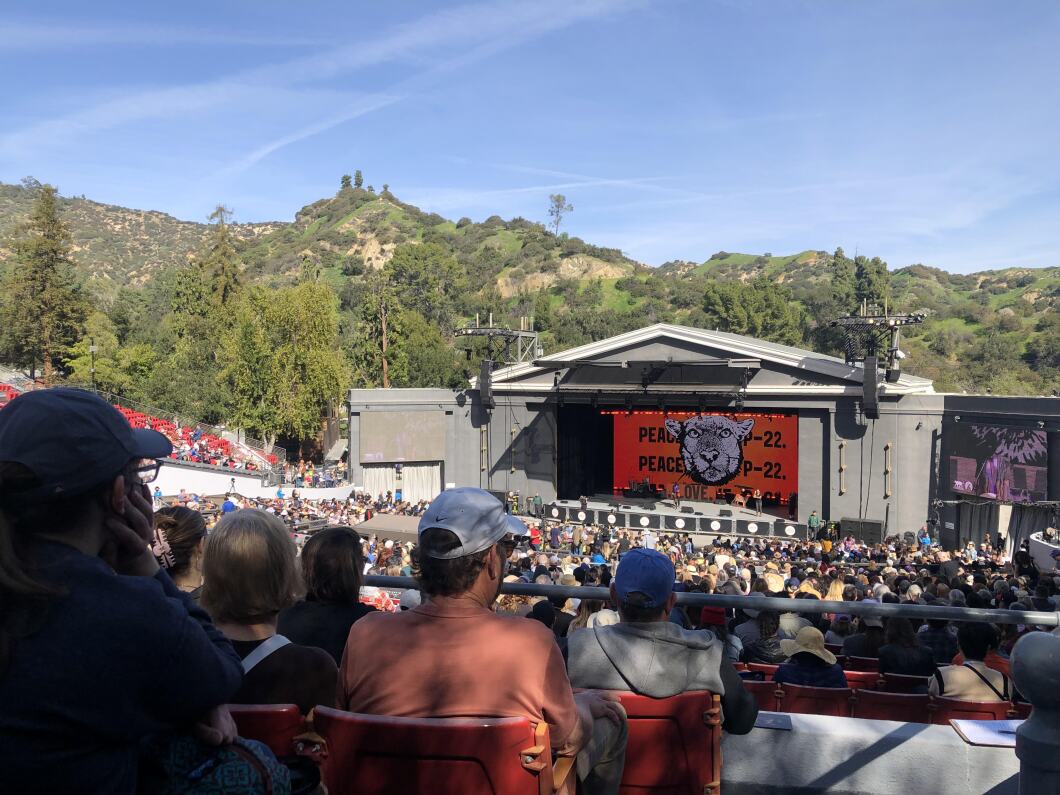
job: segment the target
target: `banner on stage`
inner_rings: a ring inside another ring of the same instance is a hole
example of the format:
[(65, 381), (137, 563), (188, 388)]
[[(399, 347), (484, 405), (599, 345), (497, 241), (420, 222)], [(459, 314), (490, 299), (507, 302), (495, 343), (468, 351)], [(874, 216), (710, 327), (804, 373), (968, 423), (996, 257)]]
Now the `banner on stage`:
[(614, 438), (613, 479), (615, 492), (646, 481), (669, 495), (675, 483), (679, 485), (683, 499), (704, 501), (746, 492), (748, 497), (757, 489), (767, 498), (786, 503), (791, 495), (798, 492), (798, 419), (797, 414), (745, 412), (703, 412), (608, 411), (613, 420)]

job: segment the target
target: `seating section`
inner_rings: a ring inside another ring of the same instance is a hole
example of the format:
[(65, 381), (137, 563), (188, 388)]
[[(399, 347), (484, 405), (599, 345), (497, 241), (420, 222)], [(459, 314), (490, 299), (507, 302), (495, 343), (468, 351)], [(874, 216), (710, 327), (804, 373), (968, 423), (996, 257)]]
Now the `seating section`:
[(879, 689), (891, 693), (916, 693), (927, 694), (930, 677), (902, 675), (886, 673), (880, 675)]
[(828, 715), (842, 717), (849, 717), (851, 713), (851, 704), (855, 692), (849, 688), (826, 688), (785, 684), (778, 687), (780, 694), (779, 699), (780, 711), (799, 714)]
[(621, 795), (700, 795), (720, 792), (721, 756), (721, 719), (720, 696), (705, 692), (690, 692), (664, 699), (655, 699), (630, 693), (618, 694), (628, 717), (628, 737), (626, 757), (620, 791)]
[[(175, 445), (171, 458), (178, 460), (188, 460), (216, 466), (253, 471), (277, 464), (278, 456), (274, 454), (265, 454), (241, 445), (233, 445), (230, 441), (203, 431), (195, 424), (179, 427), (172, 421), (123, 406), (114, 404), (134, 428), (149, 428), (163, 433)], [(21, 394), (20, 390), (9, 384), (0, 383), (0, 408)]]
[(1000, 702), (973, 702), (941, 697), (932, 697), (929, 705), (930, 717), (930, 722), (934, 724), (948, 724), (950, 719), (995, 720), (1002, 720), (1008, 718), (1013, 710), (1012, 704), (1008, 701)]
[(539, 724), (536, 732), (527, 718), (441, 719), (398, 718), (350, 713), (319, 706), (314, 713), (314, 727), (327, 743), (327, 760), (322, 774), (330, 795), (435, 795), (439, 793), (472, 793), (476, 795), (546, 795), (561, 788), (570, 772), (572, 760), (561, 759), (554, 773), (546, 723)]
[(237, 726), (240, 736), (262, 742), (278, 757), (287, 757), (296, 755), (295, 738), (306, 730), (306, 722), (297, 705), (241, 705), (231, 704), (229, 710)]

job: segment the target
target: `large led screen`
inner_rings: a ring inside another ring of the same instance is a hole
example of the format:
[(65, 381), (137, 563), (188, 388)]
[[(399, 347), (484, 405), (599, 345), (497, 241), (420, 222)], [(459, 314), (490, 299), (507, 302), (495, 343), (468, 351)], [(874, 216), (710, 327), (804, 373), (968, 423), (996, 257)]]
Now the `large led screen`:
[(970, 495), (1007, 502), (1029, 502), (1045, 500), (1047, 495), (1047, 439), (1045, 431), (1018, 427), (968, 423), (952, 425), (949, 435), (948, 446), (951, 490), (956, 494)]
[(614, 427), (613, 482), (616, 493), (646, 482), (670, 494), (674, 482), (680, 486), (683, 499), (708, 500), (758, 488), (766, 498), (786, 503), (790, 495), (798, 491), (798, 415), (742, 412), (728, 413), (697, 413), (634, 411), (611, 411)]
[(439, 461), (445, 460), (446, 442), (446, 414), (442, 411), (373, 411), (360, 414), (360, 460), (361, 464)]

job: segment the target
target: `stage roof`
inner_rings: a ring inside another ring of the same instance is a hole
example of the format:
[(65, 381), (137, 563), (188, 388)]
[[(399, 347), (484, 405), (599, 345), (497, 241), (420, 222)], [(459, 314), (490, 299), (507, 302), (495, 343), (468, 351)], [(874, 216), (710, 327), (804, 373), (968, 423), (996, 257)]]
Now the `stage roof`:
[[(495, 391), (568, 392), (589, 391), (624, 392), (727, 392), (739, 383), (744, 395), (861, 395), (864, 372), (860, 364), (852, 365), (839, 358), (741, 335), (668, 324), (656, 324), (610, 338), (497, 370), (492, 378)], [(902, 373), (897, 382), (881, 384), (881, 395), (934, 394), (932, 381)], [(472, 387), (477, 389), (477, 379), (472, 379)]]

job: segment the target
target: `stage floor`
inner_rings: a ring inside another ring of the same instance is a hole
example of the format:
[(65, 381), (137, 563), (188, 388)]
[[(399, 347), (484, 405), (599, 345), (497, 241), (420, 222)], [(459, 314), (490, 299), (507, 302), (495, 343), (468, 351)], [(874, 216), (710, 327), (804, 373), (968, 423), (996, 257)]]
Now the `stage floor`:
[[(682, 500), (680, 509), (675, 506), (672, 500), (617, 498), (606, 499), (598, 494), (587, 502), (587, 509), (595, 511), (603, 511), (614, 509), (647, 513), (663, 516), (694, 516), (710, 518), (727, 518), (751, 521), (764, 519), (770, 522), (779, 519), (786, 520), (787, 516), (764, 511), (761, 515), (747, 508), (716, 504), (712, 502), (697, 502)], [(567, 508), (579, 508), (582, 504), (577, 500), (555, 500), (552, 504)], [(691, 515), (681, 509), (692, 508)]]

